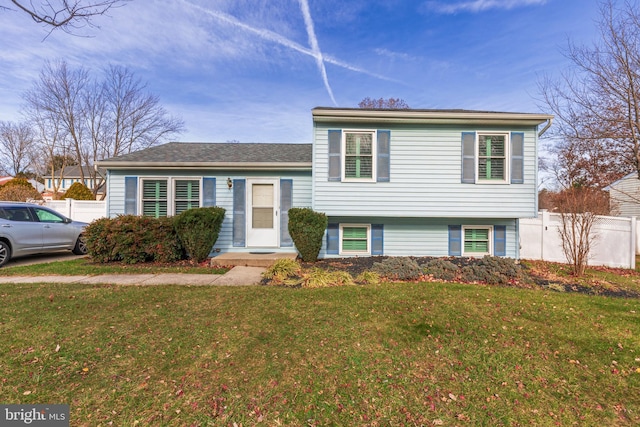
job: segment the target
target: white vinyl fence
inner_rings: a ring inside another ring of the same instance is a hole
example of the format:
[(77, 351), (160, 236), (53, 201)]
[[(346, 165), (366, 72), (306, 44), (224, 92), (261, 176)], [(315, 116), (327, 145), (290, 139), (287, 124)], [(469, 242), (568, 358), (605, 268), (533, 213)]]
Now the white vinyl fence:
[(106, 217), (106, 201), (91, 201), (66, 199), (64, 200), (46, 201), (44, 205), (74, 220), (89, 223), (96, 219)]
[[(604, 266), (635, 269), (635, 261), (637, 235), (636, 218), (598, 216), (592, 230), (596, 240), (592, 245), (589, 260), (589, 265), (596, 266)], [(520, 257), (524, 259), (541, 260), (566, 263), (566, 258), (562, 249), (562, 242), (559, 232), (562, 222), (561, 215), (542, 211), (537, 218), (527, 219), (520, 219)]]

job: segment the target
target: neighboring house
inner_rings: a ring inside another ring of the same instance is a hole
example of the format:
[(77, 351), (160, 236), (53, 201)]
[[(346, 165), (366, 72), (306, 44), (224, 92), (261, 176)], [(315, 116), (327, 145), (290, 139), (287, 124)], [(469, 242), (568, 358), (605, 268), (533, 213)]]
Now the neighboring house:
[(214, 248), (221, 252), (292, 251), (293, 244), (287, 230), (287, 212), (290, 207), (310, 207), (328, 215), (329, 224), (320, 256), (416, 255), (427, 256), (481, 256), (487, 254), (519, 258), (518, 218), (537, 217), (537, 162), (538, 126), (546, 122), (550, 124), (552, 116), (540, 114), (504, 113), (457, 110), (381, 110), (318, 108), (313, 110), (313, 144), (203, 144), (171, 143), (99, 162), (99, 166), (107, 170), (108, 216), (129, 213), (157, 216), (174, 215), (190, 207), (218, 205), (227, 209), (220, 237)]
[[(94, 182), (90, 175), (93, 173), (93, 168), (85, 167), (87, 166), (81, 168), (84, 173), (84, 180), (82, 179), (80, 166), (75, 165), (73, 166), (66, 166), (63, 171), (55, 170), (53, 175), (46, 175), (43, 177), (45, 182), (45, 191), (53, 194), (54, 188), (54, 184), (56, 184), (58, 192), (63, 193), (74, 183), (81, 182), (91, 190), (94, 188)], [(99, 177), (103, 176), (103, 173), (98, 173)], [(98, 194), (103, 194), (103, 191), (99, 191)]]
[(609, 192), (609, 198), (610, 208), (612, 215), (627, 217), (640, 217), (640, 180), (637, 172), (633, 172), (618, 180), (603, 189)]

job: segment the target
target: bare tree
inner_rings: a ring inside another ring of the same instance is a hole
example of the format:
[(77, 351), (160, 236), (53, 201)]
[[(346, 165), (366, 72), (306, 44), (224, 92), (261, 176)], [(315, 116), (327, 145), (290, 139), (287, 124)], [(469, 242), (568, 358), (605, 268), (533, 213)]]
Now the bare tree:
[(588, 263), (591, 251), (597, 239), (597, 234), (594, 229), (601, 216), (609, 213), (609, 203), (607, 193), (597, 189), (585, 187), (572, 187), (555, 194), (553, 198), (553, 203), (561, 215), (561, 224), (559, 231), (562, 243), (562, 248), (568, 263), (571, 265), (573, 274), (577, 276), (583, 275)]
[[(148, 93), (145, 86), (127, 68), (112, 66), (104, 70), (104, 79), (93, 80), (85, 68), (71, 69), (64, 61), (55, 64), (47, 63), (33, 87), (25, 96), (28, 114), (42, 123), (56, 123), (56, 147), (49, 146), (48, 155), (50, 160), (56, 155), (69, 155), (78, 160), (81, 180), (91, 179), (94, 195), (103, 183), (103, 177), (92, 167), (97, 160), (116, 156), (158, 144), (183, 131), (184, 125), (182, 120), (172, 117), (161, 105), (158, 97)], [(49, 144), (55, 140), (48, 138)]]
[(9, 0), (13, 7), (0, 5), (0, 9), (8, 10), (15, 8), (20, 11), (27, 13), (36, 23), (45, 25), (55, 29), (60, 29), (68, 33), (72, 33), (76, 30), (85, 27), (97, 27), (93, 22), (93, 18), (107, 13), (111, 9), (122, 6), (131, 0), (33, 0), (26, 1), (14, 0)]
[(26, 123), (0, 122), (0, 154), (5, 171), (12, 176), (27, 172), (30, 167), (33, 163), (35, 155), (33, 146), (34, 136), (31, 127)]
[(358, 105), (359, 108), (368, 109), (408, 109), (410, 108), (405, 101), (399, 98), (390, 98), (386, 99), (382, 98), (377, 99), (373, 99), (369, 97), (365, 97)]
[(539, 83), (543, 101), (556, 117), (556, 126), (551, 136), (562, 142), (555, 150), (559, 160), (556, 165), (557, 175), (565, 178), (565, 187), (577, 184), (601, 188), (631, 172), (637, 173), (640, 179), (640, 5), (635, 1), (606, 0), (600, 3), (600, 19), (598, 25), (600, 40), (592, 46), (580, 46), (570, 43), (565, 54), (572, 66), (559, 79), (545, 78)]

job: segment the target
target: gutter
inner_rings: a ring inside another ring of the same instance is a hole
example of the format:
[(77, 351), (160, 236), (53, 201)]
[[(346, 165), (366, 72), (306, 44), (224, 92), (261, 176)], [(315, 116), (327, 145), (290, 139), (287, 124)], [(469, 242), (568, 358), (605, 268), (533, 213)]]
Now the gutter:
[(552, 117), (548, 119), (547, 123), (543, 129), (538, 133), (538, 137), (541, 137), (551, 126), (553, 122), (553, 117)]

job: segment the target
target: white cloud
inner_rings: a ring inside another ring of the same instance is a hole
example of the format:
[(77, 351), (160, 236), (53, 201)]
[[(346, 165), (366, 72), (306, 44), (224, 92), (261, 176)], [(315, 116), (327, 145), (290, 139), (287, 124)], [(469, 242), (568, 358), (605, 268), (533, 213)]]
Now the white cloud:
[(475, 13), (482, 12), (493, 9), (503, 9), (508, 10), (521, 7), (529, 6), (542, 5), (546, 4), (548, 0), (472, 0), (468, 1), (465, 1), (453, 3), (444, 3), (440, 1), (428, 1), (426, 4), (428, 8), (444, 14), (454, 14), (460, 12), (468, 12)]

